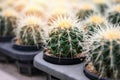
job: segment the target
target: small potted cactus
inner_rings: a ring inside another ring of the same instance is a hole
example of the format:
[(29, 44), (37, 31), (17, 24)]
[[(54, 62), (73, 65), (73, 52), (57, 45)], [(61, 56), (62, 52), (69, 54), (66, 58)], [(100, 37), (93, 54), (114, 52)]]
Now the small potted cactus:
[(42, 45), (44, 40), (43, 39), (44, 35), (44, 31), (42, 27), (41, 26), (41, 20), (38, 18), (34, 16), (28, 16), (24, 18), (19, 21), (18, 26), (15, 30), (16, 34), (15, 42), (13, 46), (14, 49), (25, 51), (35, 51), (40, 49)]
[(105, 14), (108, 8), (108, 4), (107, 0), (93, 0), (93, 1), (99, 10), (99, 11), (102, 15), (106, 15)]
[(94, 29), (101, 27), (99, 26), (103, 26), (107, 23), (106, 22), (105, 18), (100, 15), (93, 14), (95, 15), (92, 15), (86, 20), (84, 28), (85, 33), (90, 34), (91, 34), (96, 30)]
[(0, 42), (7, 42), (11, 40), (14, 36), (14, 31), (13, 30), (17, 25), (16, 26), (17, 20), (18, 15), (16, 11), (12, 9), (5, 9), (4, 11), (3, 9), (0, 15)]
[(78, 19), (83, 20), (84, 20), (94, 13), (95, 13), (95, 10), (94, 5), (93, 5), (90, 3), (85, 3), (81, 5), (80, 8), (80, 9), (77, 13), (77, 15)]
[(15, 53), (13, 55), (16, 60), (16, 64), (18, 69), (21, 74), (30, 75), (34, 74), (38, 74), (38, 72), (41, 72), (35, 68), (34, 68), (33, 64), (33, 60), (34, 56), (40, 52), (40, 49), (41, 51), (44, 43), (44, 29), (42, 28), (42, 24), (41, 19), (37, 18), (39, 17), (33, 16), (26, 16), (28, 17), (21, 18), (19, 22), (18, 21), (18, 26), (15, 30), (16, 34), (16, 36), (13, 42), (13, 46), (12, 44), (13, 47), (11, 52)]
[(90, 40), (87, 41), (89, 47), (86, 48), (86, 50), (88, 53), (89, 57), (87, 61), (87, 63), (84, 68), (84, 71), (87, 77), (88, 77), (92, 80), (120, 80), (120, 70), (119, 66), (120, 68), (119, 62), (120, 64), (120, 57), (119, 52), (120, 54), (119, 50), (120, 52), (119, 48), (120, 44), (120, 30), (119, 26), (114, 26), (114, 27), (110, 25), (109, 24), (106, 28), (105, 26), (95, 31), (95, 33), (91, 36)]
[(66, 16), (58, 16), (57, 20), (53, 21), (53, 24), (51, 24), (52, 29), (51, 30), (49, 34), (49, 37), (47, 41), (47, 45), (44, 52), (43, 59), (51, 63), (65, 65), (76, 64), (81, 62), (84, 61), (85, 56), (83, 55), (82, 51), (83, 45), (82, 47), (83, 43), (83, 33), (82, 29), (79, 29), (79, 24), (78, 26), (77, 20), (74, 19), (69, 16), (70, 17)]
[(108, 21), (113, 24), (120, 24), (120, 5), (116, 5), (112, 8), (113, 9), (109, 11), (108, 14)]

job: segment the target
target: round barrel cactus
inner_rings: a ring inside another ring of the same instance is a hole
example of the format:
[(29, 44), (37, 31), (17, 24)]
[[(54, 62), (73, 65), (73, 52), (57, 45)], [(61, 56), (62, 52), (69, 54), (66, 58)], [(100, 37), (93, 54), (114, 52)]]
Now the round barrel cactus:
[(53, 21), (53, 24), (51, 25), (52, 29), (49, 34), (49, 38), (47, 42), (47, 49), (50, 50), (50, 54), (51, 54), (58, 57), (64, 57), (69, 58), (67, 57), (72, 58), (77, 57), (78, 55), (82, 53), (83, 37), (83, 33), (82, 29), (79, 29), (80, 26), (78, 24), (76, 19), (67, 16), (66, 18), (66, 16), (62, 17), (64, 16), (60, 16), (56, 19), (58, 20)]
[(120, 24), (120, 5), (117, 5), (113, 7), (113, 10), (108, 13), (108, 21), (113, 24)]
[(99, 10), (99, 11), (102, 15), (106, 15), (105, 14), (108, 8), (108, 4), (107, 0), (93, 0), (95, 4)]
[(106, 21), (105, 18), (101, 17), (103, 16), (97, 15), (93, 15), (91, 16), (86, 20), (85, 24), (84, 29), (86, 33), (91, 34), (99, 27), (105, 25)]
[(17, 19), (18, 15), (17, 12), (12, 9), (5, 9), (7, 10), (3, 10), (0, 15), (0, 36), (13, 36), (14, 34), (13, 29), (18, 26), (16, 25), (17, 23)]
[(21, 18), (18, 24), (18, 27), (15, 29), (16, 33), (16, 39), (17, 39), (16, 43), (20, 45), (26, 45), (30, 46), (37, 45), (37, 46), (42, 43), (43, 43), (43, 39), (44, 35), (43, 33), (44, 31), (41, 25), (41, 20), (38, 18), (34, 16), (26, 16), (28, 17), (24, 17), (22, 20)]
[(88, 17), (94, 13), (95, 13), (94, 6), (92, 4), (88, 3), (87, 5), (87, 3), (82, 5), (81, 4), (80, 9), (77, 14), (78, 19), (83, 20), (84, 20)]
[(88, 40), (89, 45), (88, 49), (86, 49), (88, 52), (89, 58), (88, 62), (89, 60), (92, 64), (94, 71), (98, 73), (94, 73), (100, 76), (100, 78), (102, 77), (111, 78), (111, 80), (119, 80), (120, 78), (120, 73), (119, 75), (120, 71), (120, 37), (119, 33), (120, 35), (120, 30), (119, 26), (112, 26), (108, 25), (106, 26), (99, 28), (101, 29), (96, 30), (94, 34), (92, 35), (90, 40)]

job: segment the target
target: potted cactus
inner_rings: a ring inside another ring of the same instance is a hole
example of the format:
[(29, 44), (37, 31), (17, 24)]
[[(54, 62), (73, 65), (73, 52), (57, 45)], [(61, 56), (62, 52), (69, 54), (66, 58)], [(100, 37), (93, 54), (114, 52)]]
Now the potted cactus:
[(80, 8), (80, 9), (77, 13), (77, 15), (78, 19), (83, 20), (84, 20), (88, 17), (94, 13), (95, 13), (95, 9), (93, 5), (89, 3), (85, 3), (81, 5)]
[(41, 26), (41, 20), (38, 18), (34, 16), (28, 16), (24, 18), (19, 21), (18, 26), (15, 30), (16, 34), (15, 42), (13, 46), (14, 49), (25, 51), (35, 51), (40, 49), (42, 45), (44, 40), (43, 39), (44, 33), (43, 35), (44, 31), (43, 28)]
[(105, 18), (102, 17), (102, 16), (94, 14), (95, 15), (90, 16), (86, 21), (85, 24), (84, 29), (87, 34), (92, 34), (95, 30), (97, 28), (101, 26), (104, 26), (106, 22)]
[(111, 9), (108, 13), (108, 21), (113, 24), (120, 24), (120, 5), (117, 5), (113, 7), (112, 10)]
[(16, 11), (12, 9), (5, 9), (4, 11), (3, 9), (0, 15), (0, 42), (7, 42), (11, 40), (14, 36), (14, 31), (12, 30), (16, 27), (17, 17), (18, 15)]
[(13, 48), (11, 52), (14, 52), (10, 55), (13, 55), (16, 60), (17, 60), (16, 63), (18, 69), (20, 73), (27, 75), (30, 75), (35, 74), (39, 72), (39, 69), (38, 71), (35, 67), (34, 69), (33, 62), (33, 60), (34, 56), (40, 52), (41, 49), (42, 51), (42, 47), (44, 43), (44, 29), (42, 28), (42, 24), (41, 19), (37, 18), (39, 17), (33, 16), (26, 16), (28, 17), (21, 18), (19, 22), (18, 21), (18, 26), (15, 30), (16, 34), (16, 37), (13, 42)]
[(120, 65), (119, 66), (120, 58), (119, 60), (120, 56), (119, 53), (120, 49), (119, 51), (120, 41), (120, 28), (116, 26), (113, 26), (115, 27), (109, 25), (106, 27), (101, 27), (100, 29), (96, 30), (96, 32), (92, 35), (90, 40), (87, 41), (87, 43), (89, 43), (88, 47), (86, 49), (88, 52), (89, 57), (87, 61), (87, 63), (84, 68), (84, 73), (85, 71), (86, 76), (93, 80), (120, 80), (120, 67), (119, 69)]
[(107, 0), (93, 0), (93, 1), (99, 10), (99, 12), (103, 15), (105, 15), (106, 11), (108, 8), (108, 4)]
[(43, 59), (49, 62), (56, 64), (66, 65), (75, 64), (79, 63), (83, 61), (85, 57), (84, 56), (82, 53), (83, 43), (83, 34), (82, 29), (79, 29), (78, 26), (79, 26), (76, 20), (75, 20), (69, 16), (70, 17), (66, 16), (58, 16), (57, 20), (53, 21), (53, 24), (51, 24), (52, 29), (51, 30), (49, 34), (49, 37), (47, 41), (47, 45), (45, 50), (44, 52)]

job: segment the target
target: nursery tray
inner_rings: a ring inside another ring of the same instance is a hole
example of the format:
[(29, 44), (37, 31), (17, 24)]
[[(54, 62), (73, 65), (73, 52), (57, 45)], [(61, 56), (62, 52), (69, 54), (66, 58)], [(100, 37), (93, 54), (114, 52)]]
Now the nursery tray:
[(44, 59), (43, 61), (43, 52), (42, 52), (38, 54), (37, 54), (34, 59), (34, 66), (40, 70), (41, 70), (47, 73), (47, 74), (52, 76), (53, 77), (58, 78), (53, 80), (90, 80), (84, 75), (83, 70), (84, 63), (79, 64), (75, 65), (60, 65), (52, 64), (48, 62), (47, 63)]
[(30, 52), (18, 51), (12, 48), (12, 43), (8, 43), (10, 42), (6, 43), (0, 43), (0, 51), (6, 55), (9, 56), (14, 59), (23, 61), (27, 60), (25, 61), (29, 60), (27, 61), (32, 60), (33, 60), (34, 56), (38, 53), (41, 51), (38, 51)]

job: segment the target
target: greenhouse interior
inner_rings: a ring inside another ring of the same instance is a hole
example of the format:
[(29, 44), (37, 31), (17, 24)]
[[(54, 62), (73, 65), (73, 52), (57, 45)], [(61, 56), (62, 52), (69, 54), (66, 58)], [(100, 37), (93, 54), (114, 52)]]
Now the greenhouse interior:
[(120, 0), (0, 0), (0, 80), (120, 80)]

